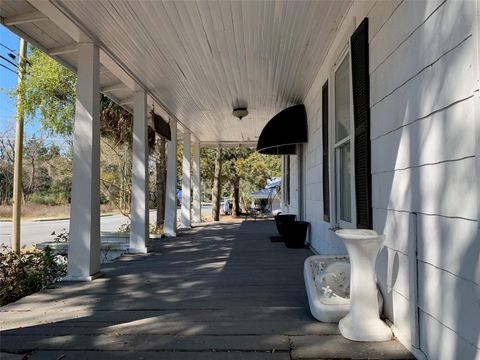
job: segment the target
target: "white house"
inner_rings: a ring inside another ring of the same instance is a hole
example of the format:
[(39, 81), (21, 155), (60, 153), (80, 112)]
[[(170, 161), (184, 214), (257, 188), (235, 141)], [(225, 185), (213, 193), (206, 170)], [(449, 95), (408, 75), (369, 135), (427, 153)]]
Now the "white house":
[(252, 202), (252, 208), (256, 200), (265, 201), (267, 210), (274, 214), (275, 214), (281, 211), (281, 196), (279, 190), (281, 187), (281, 179), (274, 179), (269, 182), (265, 188), (256, 191), (250, 194), (250, 198)]
[[(169, 161), (166, 232), (175, 235), (175, 153), (177, 138), (182, 140), (185, 148), (194, 147), (193, 158), (184, 157), (184, 194), (193, 186), (193, 219), (200, 219), (199, 146), (254, 146), (267, 121), (286, 107), (305, 104), (308, 141), (298, 145), (284, 143), (292, 154), (283, 157), (283, 210), (311, 223), (308, 243), (317, 254), (345, 254), (345, 249), (332, 230), (338, 227), (371, 227), (387, 237), (377, 263), (377, 275), (385, 301), (384, 312), (398, 338), (419, 358), (440, 359), (480, 359), (480, 243), (479, 232), (480, 172), (479, 0), (380, 1), (312, 1), (132, 2), (109, 0), (87, 2), (68, 0), (1, 0), (0, 15), (3, 24), (79, 74), (75, 129), (75, 146), (69, 274), (72, 279), (92, 279), (99, 270), (98, 175), (98, 95), (100, 91), (134, 112), (132, 241), (137, 252), (144, 252), (148, 227), (147, 194), (148, 185), (146, 136), (147, 114), (153, 104), (161, 116), (170, 120), (172, 140), (169, 144)], [(182, 198), (182, 227), (191, 224), (190, 197)], [(230, 115), (234, 107), (248, 107), (249, 115), (240, 120)], [(290, 122), (294, 130), (300, 123)]]
[(377, 3), (355, 2), (347, 11), (311, 88), (304, 100), (308, 118), (308, 143), (301, 146), (296, 155), (284, 156), (284, 179), (290, 186), (284, 193), (283, 208), (285, 212), (295, 213), (311, 223), (310, 246), (319, 254), (345, 254), (343, 244), (332, 231), (335, 227), (357, 227), (359, 206), (357, 183), (358, 177), (354, 168), (357, 159), (352, 97), (352, 60), (350, 38), (361, 20), (368, 17), (368, 43), (370, 91), (370, 123), (371, 205), (368, 209), (374, 231), (387, 234), (385, 247), (377, 260), (377, 275), (385, 300), (384, 312), (402, 343), (409, 345), (416, 356), (434, 359), (478, 359), (480, 355), (480, 300), (479, 171), (479, 70), (478, 3), (474, 1), (381, 1)]

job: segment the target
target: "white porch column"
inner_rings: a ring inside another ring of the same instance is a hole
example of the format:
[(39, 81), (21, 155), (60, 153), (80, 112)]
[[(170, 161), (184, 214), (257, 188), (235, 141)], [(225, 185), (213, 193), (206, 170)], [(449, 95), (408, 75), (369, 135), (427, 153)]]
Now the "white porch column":
[(132, 157), (132, 188), (131, 221), (130, 244), (129, 253), (147, 253), (146, 242), (149, 236), (149, 198), (148, 175), (148, 139), (147, 108), (146, 93), (143, 91), (136, 91), (134, 95), (134, 107)]
[(201, 180), (200, 157), (200, 142), (196, 141), (193, 146), (192, 181), (193, 192), (193, 196), (192, 219), (193, 223), (201, 223)]
[(78, 48), (78, 68), (77, 73), (78, 77), (75, 119), (74, 124), (74, 139), (73, 170), (68, 257), (68, 274), (67, 279), (71, 281), (89, 281), (100, 275), (100, 119), (99, 48), (91, 43), (81, 43)]
[(190, 166), (191, 134), (185, 131), (183, 139), (183, 147), (182, 176), (182, 186), (181, 221), (181, 227), (189, 229), (191, 226), (191, 164)]
[(165, 211), (164, 234), (167, 236), (176, 236), (177, 201), (176, 192), (176, 186), (177, 178), (176, 174), (177, 140), (177, 124), (175, 119), (170, 119), (171, 136), (171, 140), (168, 144), (167, 151), (167, 173), (166, 186), (165, 207)]

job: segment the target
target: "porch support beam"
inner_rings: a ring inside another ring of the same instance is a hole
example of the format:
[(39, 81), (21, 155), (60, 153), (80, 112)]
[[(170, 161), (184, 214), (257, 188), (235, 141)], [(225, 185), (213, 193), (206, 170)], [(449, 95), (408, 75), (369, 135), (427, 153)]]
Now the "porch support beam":
[(182, 168), (183, 172), (182, 179), (182, 192), (181, 215), (181, 228), (191, 228), (191, 161), (190, 163), (191, 157), (190, 153), (191, 151), (191, 135), (189, 132), (185, 132), (183, 138), (183, 155)]
[(149, 201), (148, 172), (148, 133), (147, 110), (147, 98), (144, 90), (134, 92), (134, 98), (133, 140), (132, 149), (133, 153), (132, 160), (132, 193), (130, 245), (129, 253), (147, 253), (146, 242), (149, 236), (149, 209), (148, 205)]
[(99, 48), (91, 43), (83, 43), (79, 45), (77, 94), (74, 130), (73, 181), (72, 186), (69, 245), (68, 250), (68, 274), (67, 279), (71, 281), (86, 281), (91, 280), (100, 275), (100, 137), (100, 121)]
[(175, 119), (170, 118), (171, 140), (168, 144), (167, 151), (167, 174), (166, 185), (165, 208), (165, 213), (164, 234), (167, 236), (172, 237), (176, 236), (177, 204), (176, 187), (177, 179), (176, 172), (177, 150), (177, 123)]
[(122, 106), (124, 105), (128, 105), (133, 104), (135, 100), (134, 97), (128, 97), (130, 98), (126, 98), (119, 101), (120, 103), (118, 104)]
[(192, 223), (201, 223), (201, 180), (200, 157), (200, 142), (196, 141), (193, 145), (193, 152), (192, 175), (193, 198), (192, 217)]
[(11, 26), (40, 21), (49, 20), (47, 19), (49, 18), (39, 11), (32, 11), (34, 12), (25, 13), (5, 18), (3, 22), (4, 26)]
[(51, 56), (61, 55), (71, 53), (77, 52), (78, 50), (78, 44), (74, 43), (69, 45), (48, 49), (48, 55)]
[(124, 89), (128, 88), (126, 87), (128, 86), (121, 82), (120, 82), (107, 86), (103, 87), (102, 89), (102, 93), (106, 93), (118, 90)]

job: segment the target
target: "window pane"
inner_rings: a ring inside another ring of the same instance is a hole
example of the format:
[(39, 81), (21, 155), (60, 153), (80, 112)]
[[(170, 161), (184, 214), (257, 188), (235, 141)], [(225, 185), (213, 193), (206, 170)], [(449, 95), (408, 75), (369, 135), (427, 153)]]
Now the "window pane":
[(351, 222), (351, 162), (350, 145), (350, 141), (338, 148), (339, 153), (339, 176), (338, 183), (340, 188), (338, 194), (339, 198), (340, 214), (340, 219), (347, 222)]
[(337, 142), (350, 135), (350, 105), (349, 60), (349, 56), (346, 56), (337, 70), (335, 74), (335, 141)]

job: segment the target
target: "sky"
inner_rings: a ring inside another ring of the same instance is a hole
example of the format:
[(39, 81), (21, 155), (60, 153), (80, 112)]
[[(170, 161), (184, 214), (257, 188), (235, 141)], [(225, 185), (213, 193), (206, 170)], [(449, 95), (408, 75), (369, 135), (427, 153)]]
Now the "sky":
[[(0, 67), (0, 130), (4, 130), (8, 122), (15, 118), (15, 99), (10, 98), (6, 91), (14, 89), (17, 83), (17, 75), (1, 66)], [(0, 55), (14, 62), (16, 62), (7, 55), (11, 52), (5, 46), (15, 51), (14, 55), (18, 55), (19, 41), (19, 37), (10, 32), (7, 28), (0, 26)], [(0, 64), (8, 67), (9, 69), (16, 70), (13, 66), (0, 57)]]
[[(6, 66), (10, 69), (16, 71), (15, 67), (0, 57), (0, 59), (0, 72), (0, 132), (4, 131), (14, 123), (16, 108), (16, 99), (9, 96), (8, 91), (14, 90), (17, 84), (17, 74), (3, 67)], [(7, 53), (13, 53), (14, 55), (18, 55), (19, 45), (20, 38), (5, 27), (0, 24), (0, 55), (10, 60), (14, 63), (18, 61), (10, 58)], [(38, 131), (39, 127), (38, 121), (25, 122), (25, 132), (31, 134)]]

